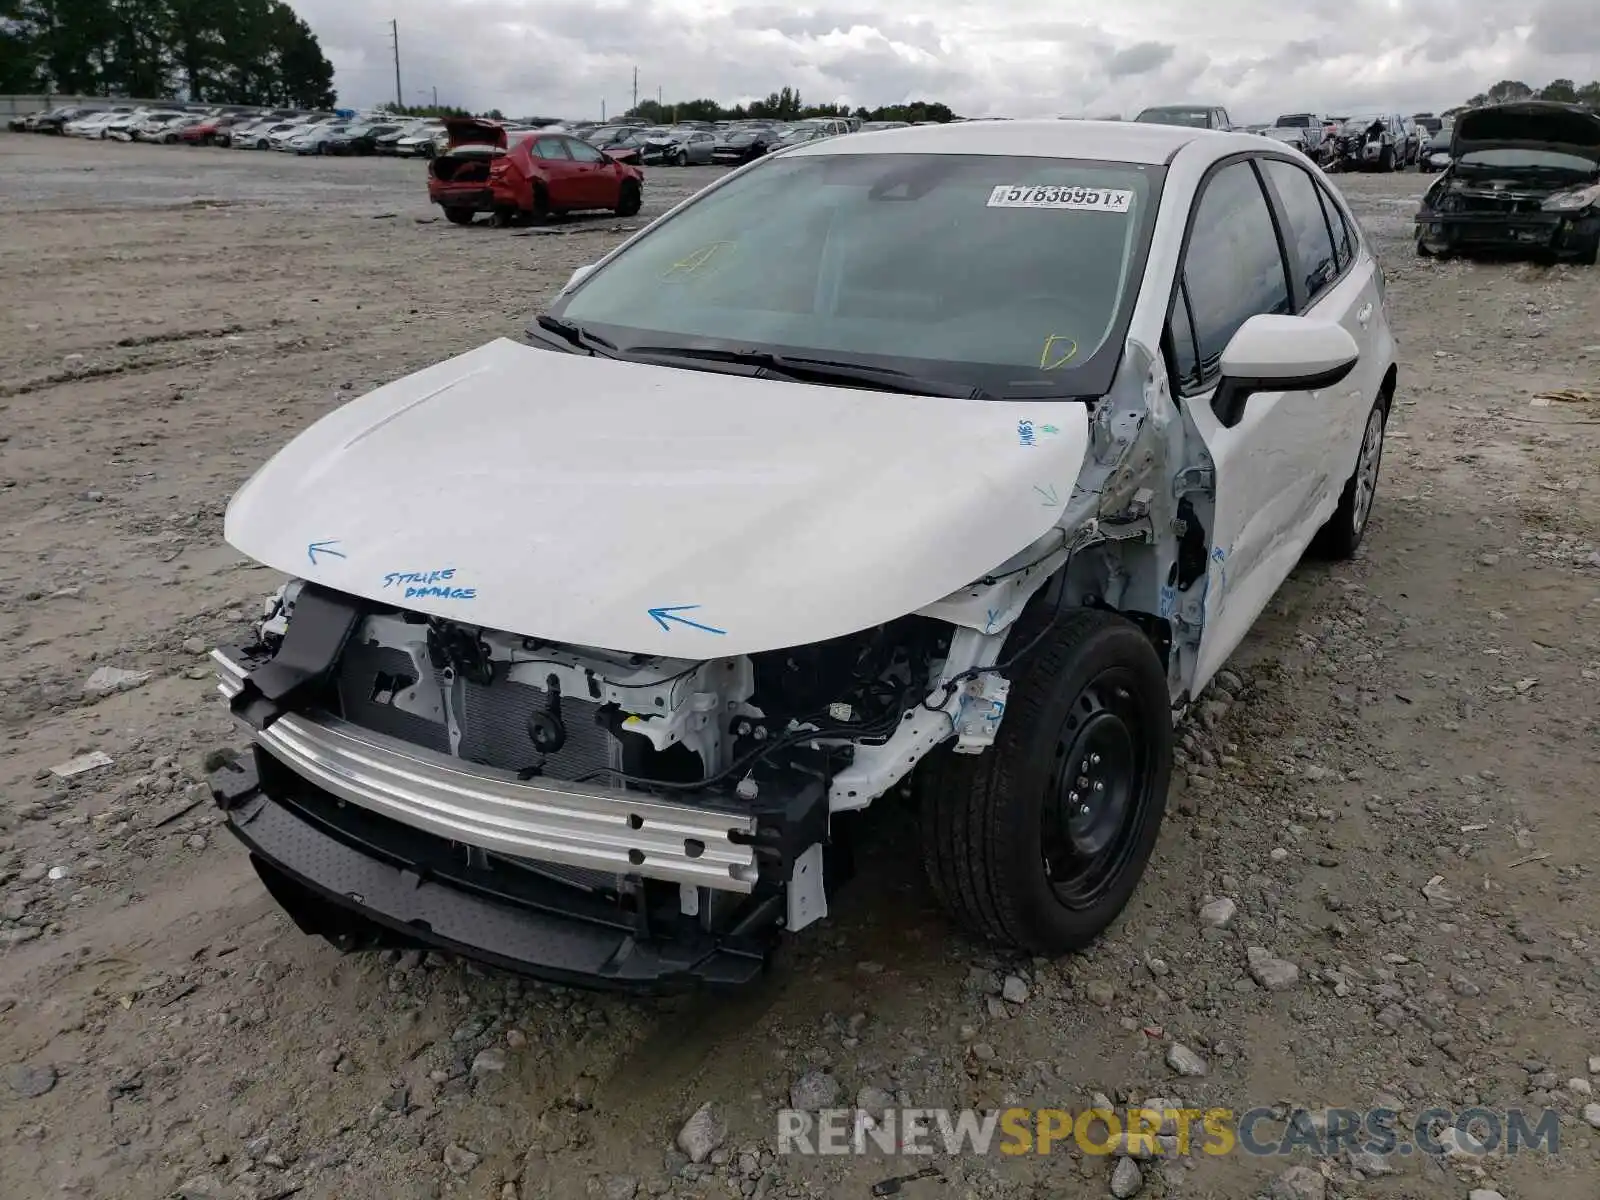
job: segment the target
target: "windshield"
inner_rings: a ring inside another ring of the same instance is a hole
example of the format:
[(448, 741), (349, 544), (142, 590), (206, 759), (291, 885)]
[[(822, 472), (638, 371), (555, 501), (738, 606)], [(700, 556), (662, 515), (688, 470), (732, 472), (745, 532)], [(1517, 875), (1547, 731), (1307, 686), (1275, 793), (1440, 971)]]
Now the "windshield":
[(1280, 115), (1275, 122), (1276, 127), (1285, 128), (1293, 127), (1298, 128), (1308, 128), (1316, 124), (1313, 114), (1303, 113)]
[(1587, 175), (1600, 171), (1600, 165), (1595, 159), (1554, 151), (1510, 148), (1472, 151), (1463, 155), (1457, 160), (1458, 166), (1500, 169), (1547, 170), (1575, 172)]
[(1135, 122), (1177, 125), (1190, 127), (1205, 128), (1209, 125), (1209, 110), (1202, 108), (1159, 108), (1145, 110), (1135, 118)]
[(981, 155), (803, 154), (776, 158), (710, 191), (649, 231), (581, 283), (552, 313), (599, 333), (619, 346), (721, 346), (888, 366), (925, 378), (977, 386), (995, 396), (1086, 395), (1104, 390), (1121, 349), (1112, 331), (1127, 317), (1159, 191), (1160, 169), (1119, 163)]

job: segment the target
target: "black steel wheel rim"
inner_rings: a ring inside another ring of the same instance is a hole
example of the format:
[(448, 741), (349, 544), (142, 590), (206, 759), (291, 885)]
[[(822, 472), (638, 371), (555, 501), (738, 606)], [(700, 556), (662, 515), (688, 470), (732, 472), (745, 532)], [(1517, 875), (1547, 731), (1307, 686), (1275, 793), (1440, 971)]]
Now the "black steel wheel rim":
[(1094, 677), (1082, 688), (1065, 715), (1057, 737), (1043, 801), (1041, 843), (1045, 875), (1059, 902), (1071, 909), (1087, 909), (1100, 902), (1112, 888), (1135, 851), (1153, 783), (1154, 750), (1129, 672), (1111, 667)]

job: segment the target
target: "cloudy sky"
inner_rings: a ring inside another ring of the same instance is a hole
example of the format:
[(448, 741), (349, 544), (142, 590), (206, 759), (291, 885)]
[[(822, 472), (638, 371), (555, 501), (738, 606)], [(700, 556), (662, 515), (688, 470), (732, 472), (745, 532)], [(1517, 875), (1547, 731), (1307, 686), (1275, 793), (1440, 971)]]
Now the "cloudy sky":
[(395, 98), (388, 21), (398, 19), (405, 101), (426, 102), (436, 87), (440, 101), (479, 110), (497, 106), (509, 114), (596, 117), (628, 108), (637, 67), (640, 98), (713, 97), (725, 103), (759, 97), (787, 83), (809, 100), (876, 106), (919, 98), (942, 100), (968, 116), (1131, 115), (1144, 105), (1200, 100), (1225, 104), (1237, 121), (1260, 121), (1286, 110), (1353, 111), (1368, 107), (1437, 112), (1506, 77), (1539, 86), (1555, 77), (1592, 78), (1600, 61), (1600, 24), (1593, 19), (1593, 0), (1535, 0), (1511, 14), (1496, 0), (1127, 0), (1091, 7), (1034, 0), (826, 0), (813, 8), (744, 0), (290, 0), (318, 35), (334, 65), (341, 102), (361, 106)]

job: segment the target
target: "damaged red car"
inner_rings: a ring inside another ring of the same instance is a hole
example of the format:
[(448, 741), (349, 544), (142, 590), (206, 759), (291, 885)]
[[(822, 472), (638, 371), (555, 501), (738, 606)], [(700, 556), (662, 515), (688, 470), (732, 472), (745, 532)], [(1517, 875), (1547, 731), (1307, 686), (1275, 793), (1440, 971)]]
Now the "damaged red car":
[(565, 212), (607, 209), (622, 217), (635, 215), (642, 206), (644, 175), (638, 166), (616, 161), (580, 139), (564, 134), (537, 130), (512, 132), (498, 122), (476, 118), (457, 118), (446, 121), (449, 148), (429, 162), (429, 199), (442, 207), (447, 219), (457, 224), (470, 224), (478, 213), (487, 212), (499, 226)]

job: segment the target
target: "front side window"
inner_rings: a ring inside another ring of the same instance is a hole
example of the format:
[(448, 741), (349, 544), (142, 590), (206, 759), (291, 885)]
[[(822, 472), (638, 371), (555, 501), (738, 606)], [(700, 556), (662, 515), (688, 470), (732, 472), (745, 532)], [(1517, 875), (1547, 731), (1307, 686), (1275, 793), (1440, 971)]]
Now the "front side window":
[(570, 154), (573, 159), (583, 162), (590, 162), (605, 161), (605, 156), (598, 150), (592, 146), (578, 139), (561, 139), (562, 143)]
[(1190, 304), (1198, 359), (1198, 380), (1206, 387), (1215, 379), (1225, 346), (1250, 315), (1291, 313), (1290, 297), (1281, 249), (1269, 205), (1251, 162), (1239, 161), (1222, 168), (1207, 182), (1199, 201), (1185, 258), (1183, 274)]
[(1316, 186), (1309, 174), (1298, 166), (1278, 160), (1264, 160), (1263, 167), (1283, 206), (1287, 223), (1286, 238), (1295, 248), (1307, 305), (1315, 303), (1320, 294), (1337, 278), (1340, 270), (1333, 240)]
[(665, 344), (749, 348), (856, 361), (977, 387), (996, 396), (1079, 395), (1121, 349), (1116, 329), (1130, 309), (1159, 192), (1160, 168), (1093, 161), (981, 155), (811, 154), (777, 158), (708, 192), (677, 215), (657, 225), (558, 302), (554, 314), (595, 329), (621, 346)]

